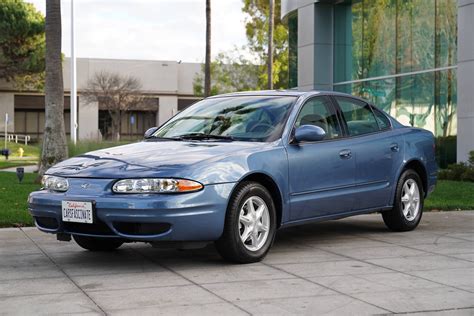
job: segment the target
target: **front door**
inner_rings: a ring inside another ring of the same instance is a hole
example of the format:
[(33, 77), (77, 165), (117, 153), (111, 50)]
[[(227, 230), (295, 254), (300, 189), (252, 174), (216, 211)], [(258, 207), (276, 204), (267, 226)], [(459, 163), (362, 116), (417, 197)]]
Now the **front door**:
[(352, 156), (350, 142), (343, 138), (342, 129), (331, 101), (328, 97), (319, 96), (310, 99), (304, 104), (296, 120), (294, 128), (304, 125), (315, 125), (324, 129), (326, 133), (325, 139), (318, 142), (292, 143), (287, 146), (289, 165), (289, 180), (291, 211), (290, 220), (298, 220), (335, 214), (352, 210), (354, 200), (352, 191), (355, 180), (355, 161)]

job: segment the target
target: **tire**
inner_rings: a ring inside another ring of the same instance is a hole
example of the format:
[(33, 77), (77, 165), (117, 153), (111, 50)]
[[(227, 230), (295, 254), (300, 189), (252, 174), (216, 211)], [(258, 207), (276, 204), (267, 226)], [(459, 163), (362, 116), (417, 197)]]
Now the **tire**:
[(236, 189), (232, 195), (227, 209), (224, 227), (224, 231), (220, 239), (215, 242), (217, 250), (224, 259), (238, 263), (251, 263), (260, 261), (265, 257), (273, 243), (276, 231), (276, 211), (273, 199), (267, 189), (258, 183), (254, 182), (242, 182)]
[(91, 237), (85, 236), (73, 235), (75, 242), (81, 247), (87, 250), (94, 251), (111, 251), (115, 250), (120, 247), (123, 243), (122, 239), (109, 238), (105, 238)]
[(388, 228), (394, 231), (410, 231), (415, 229), (418, 225), (422, 217), (424, 201), (424, 192), (422, 182), (420, 176), (413, 170), (409, 169), (402, 173), (397, 184), (395, 196), (394, 207), (388, 211), (382, 212), (382, 216), (385, 224)]

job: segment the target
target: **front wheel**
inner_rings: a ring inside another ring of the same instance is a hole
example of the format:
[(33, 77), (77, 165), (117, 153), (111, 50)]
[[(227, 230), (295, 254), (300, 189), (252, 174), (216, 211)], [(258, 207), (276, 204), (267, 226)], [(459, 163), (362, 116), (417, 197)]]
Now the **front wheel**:
[(401, 176), (398, 182), (396, 190), (394, 206), (392, 210), (386, 211), (382, 213), (383, 219), (388, 228), (395, 231), (409, 231), (415, 229), (418, 225), (421, 219), (422, 215), (424, 200), (424, 193), (421, 180), (418, 174), (413, 170), (406, 170)]
[(257, 262), (263, 259), (271, 247), (276, 231), (276, 212), (273, 200), (267, 189), (258, 183), (254, 182), (244, 182), (238, 186), (231, 198), (226, 216), (223, 235), (216, 243), (216, 247), (219, 253), (227, 260), (240, 263), (248, 263)]
[(93, 251), (112, 251), (120, 247), (123, 243), (122, 239), (109, 238), (105, 238), (91, 237), (85, 236), (73, 235), (75, 242), (81, 247), (88, 250)]

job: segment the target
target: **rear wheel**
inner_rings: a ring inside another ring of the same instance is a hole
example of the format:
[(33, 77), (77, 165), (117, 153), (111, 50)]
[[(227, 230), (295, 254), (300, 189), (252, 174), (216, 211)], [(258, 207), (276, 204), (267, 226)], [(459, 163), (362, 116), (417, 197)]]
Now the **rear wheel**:
[(111, 251), (116, 249), (120, 247), (123, 243), (122, 239), (109, 238), (105, 238), (91, 237), (85, 236), (73, 235), (75, 242), (81, 247), (88, 250), (93, 251)]
[(276, 230), (276, 212), (273, 200), (267, 189), (258, 183), (254, 182), (243, 182), (235, 191), (231, 198), (226, 216), (223, 235), (216, 243), (216, 247), (220, 254), (227, 260), (240, 263), (248, 263), (257, 262), (263, 259), (272, 245)]
[(421, 219), (422, 215), (424, 200), (424, 194), (421, 180), (418, 174), (413, 170), (406, 170), (401, 176), (398, 182), (396, 190), (395, 201), (393, 209), (382, 213), (383, 219), (388, 228), (395, 231), (407, 231), (415, 229), (418, 225)]

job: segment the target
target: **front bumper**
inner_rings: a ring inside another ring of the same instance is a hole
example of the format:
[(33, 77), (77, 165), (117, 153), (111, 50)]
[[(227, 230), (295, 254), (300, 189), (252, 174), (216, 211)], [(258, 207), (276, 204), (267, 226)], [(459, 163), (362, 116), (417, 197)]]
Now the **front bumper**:
[[(114, 194), (109, 190), (114, 180), (98, 179), (94, 180), (84, 179), (69, 179), (70, 189), (64, 193), (58, 193), (46, 191), (38, 191), (31, 193), (28, 200), (29, 204), (29, 211), (34, 218), (37, 228), (48, 233), (62, 233), (88, 236), (114, 238), (122, 238), (127, 240), (144, 241), (209, 241), (216, 240), (222, 235), (227, 205), (234, 183), (217, 184), (205, 186), (203, 190), (197, 192), (181, 194)], [(62, 211), (61, 204), (63, 200), (76, 201), (90, 201), (94, 203), (94, 224), (67, 223), (62, 221)], [(89, 193), (79, 189), (80, 183), (88, 180), (92, 185)]]

